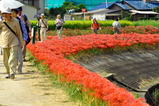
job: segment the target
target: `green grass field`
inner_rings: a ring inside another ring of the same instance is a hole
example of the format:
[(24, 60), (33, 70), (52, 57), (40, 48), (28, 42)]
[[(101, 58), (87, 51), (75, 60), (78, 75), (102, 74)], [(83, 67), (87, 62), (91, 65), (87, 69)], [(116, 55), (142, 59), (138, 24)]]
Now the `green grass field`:
[(155, 20), (143, 20), (139, 21), (135, 21), (133, 22), (135, 26), (147, 26), (148, 25), (153, 26), (159, 28), (159, 22)]

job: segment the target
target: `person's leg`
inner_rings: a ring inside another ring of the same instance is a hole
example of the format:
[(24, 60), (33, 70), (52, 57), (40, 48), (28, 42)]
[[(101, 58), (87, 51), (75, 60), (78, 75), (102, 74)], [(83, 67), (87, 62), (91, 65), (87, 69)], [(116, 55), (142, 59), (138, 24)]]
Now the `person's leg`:
[(117, 28), (117, 34), (119, 34), (119, 30)]
[(42, 27), (40, 31), (41, 41), (43, 41), (43, 29)]
[(114, 30), (114, 34), (117, 34), (117, 30), (118, 29)]
[(61, 40), (62, 36), (61, 38), (63, 28), (61, 27), (60, 31), (59, 32), (59, 37)]
[(40, 29), (38, 27), (38, 40), (41, 41), (40, 36)]
[(94, 33), (97, 34), (97, 29), (94, 29)]
[(22, 71), (23, 62), (22, 55), (22, 51), (20, 47), (18, 47), (18, 72), (21, 73)]
[(24, 60), (25, 62), (26, 52), (26, 45), (24, 45), (22, 51), (23, 62)]
[(60, 30), (57, 30), (58, 39), (61, 39), (60, 34)]
[(46, 27), (44, 30), (44, 39), (47, 39), (46, 34)]
[(15, 47), (11, 47), (9, 50), (10, 54), (8, 62), (11, 74), (11, 79), (14, 79), (14, 76), (16, 72), (17, 61), (18, 51), (18, 46), (13, 46)]
[(10, 71), (8, 63), (9, 58), (10, 54), (9, 52), (9, 48), (2, 48), (3, 56), (3, 63), (5, 67), (6, 73), (7, 74), (10, 76)]

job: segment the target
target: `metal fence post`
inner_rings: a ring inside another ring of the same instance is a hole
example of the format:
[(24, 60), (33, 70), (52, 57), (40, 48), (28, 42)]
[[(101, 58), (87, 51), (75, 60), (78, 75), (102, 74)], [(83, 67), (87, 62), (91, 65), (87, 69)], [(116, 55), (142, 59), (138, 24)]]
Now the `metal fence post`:
[(32, 31), (32, 44), (35, 44), (35, 26), (33, 26)]

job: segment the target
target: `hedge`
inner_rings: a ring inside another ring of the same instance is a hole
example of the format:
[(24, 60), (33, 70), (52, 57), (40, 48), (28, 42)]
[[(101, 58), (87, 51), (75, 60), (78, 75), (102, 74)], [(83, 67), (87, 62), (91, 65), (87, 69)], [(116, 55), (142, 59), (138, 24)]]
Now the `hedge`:
[[(91, 26), (92, 21), (66, 21), (64, 25), (63, 23), (63, 27), (67, 29), (69, 28), (70, 29), (81, 29), (79, 30), (90, 28)], [(115, 21), (113, 20), (109, 20), (105, 21), (98, 21), (101, 27), (105, 27), (112, 26), (112, 23)], [(129, 26), (134, 26), (134, 23), (130, 21), (125, 20), (121, 20), (119, 21), (122, 27)], [(55, 27), (55, 21), (53, 20), (50, 21), (48, 21), (49, 25), (49, 29), (54, 30), (55, 30), (56, 25)], [(33, 20), (35, 21), (29, 21), (31, 22), (31, 26), (36, 26), (37, 22), (38, 21)]]

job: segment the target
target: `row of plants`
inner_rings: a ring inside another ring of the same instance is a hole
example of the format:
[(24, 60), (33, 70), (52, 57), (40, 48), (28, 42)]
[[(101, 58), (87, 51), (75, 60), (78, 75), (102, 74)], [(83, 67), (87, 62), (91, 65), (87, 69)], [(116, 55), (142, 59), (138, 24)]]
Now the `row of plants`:
[(157, 46), (155, 44), (159, 43), (159, 35), (157, 34), (139, 34), (131, 33), (129, 34), (112, 35), (106, 34), (102, 34), (94, 35), (96, 34), (78, 36), (66, 37), (63, 36), (63, 39), (59, 40), (56, 36), (48, 36), (49, 41), (48, 39), (43, 42), (37, 42), (33, 45), (29, 44), (27, 47), (33, 55), (34, 57), (40, 61), (50, 69), (45, 72), (49, 72), (54, 74), (64, 83), (66, 82), (76, 86), (87, 98), (88, 104), (91, 104), (93, 101), (96, 105), (100, 101), (111, 106), (149, 106), (143, 102), (141, 98), (137, 99), (134, 98), (133, 94), (132, 94), (124, 89), (118, 87), (106, 79), (101, 77), (101, 76), (96, 73), (91, 72), (88, 70), (82, 67), (78, 64), (74, 63), (70, 60), (66, 59), (65, 56), (74, 55), (79, 52), (82, 51), (95, 49), (93, 50), (104, 50), (119, 49), (124, 50), (129, 48), (142, 47), (153, 47)]
[[(130, 33), (134, 32), (132, 33), (145, 34), (155, 34), (159, 33), (159, 29), (155, 27), (149, 25), (147, 26), (136, 26), (138, 27), (132, 26), (126, 26), (121, 28), (120, 31), (121, 34)], [(88, 28), (85, 30), (73, 29), (75, 30), (69, 29), (64, 28), (63, 31), (62, 35), (67, 36), (72, 36), (83, 35), (94, 34), (94, 32), (95, 31), (91, 30), (91, 28)], [(100, 30), (98, 30), (98, 34), (112, 34), (110, 35), (114, 34), (113, 32), (113, 28), (111, 27), (102, 27), (102, 29)], [(47, 35), (52, 36), (57, 36), (57, 32), (55, 31), (49, 31), (48, 30)]]
[[(81, 29), (79, 30), (83, 29), (86, 29), (91, 27), (91, 25), (92, 21), (66, 21), (64, 25), (63, 23), (63, 27), (67, 29), (69, 28), (70, 29)], [(114, 21), (115, 20), (111, 20), (107, 21), (98, 21), (101, 26), (104, 27), (112, 26), (112, 24)], [(134, 26), (133, 22), (125, 20), (121, 20), (119, 21), (122, 27), (129, 26)], [(51, 21), (48, 21), (49, 25), (49, 29), (51, 30), (55, 30), (56, 24), (55, 26), (55, 21), (51, 20), (53, 21), (49, 20)], [(33, 21), (30, 21), (32, 26), (36, 26), (37, 25), (37, 21), (35, 20), (31, 20)]]
[(132, 22), (134, 23), (134, 26), (147, 26), (148, 25), (153, 26), (159, 28), (159, 22), (154, 20), (142, 20), (140, 21), (136, 21)]

